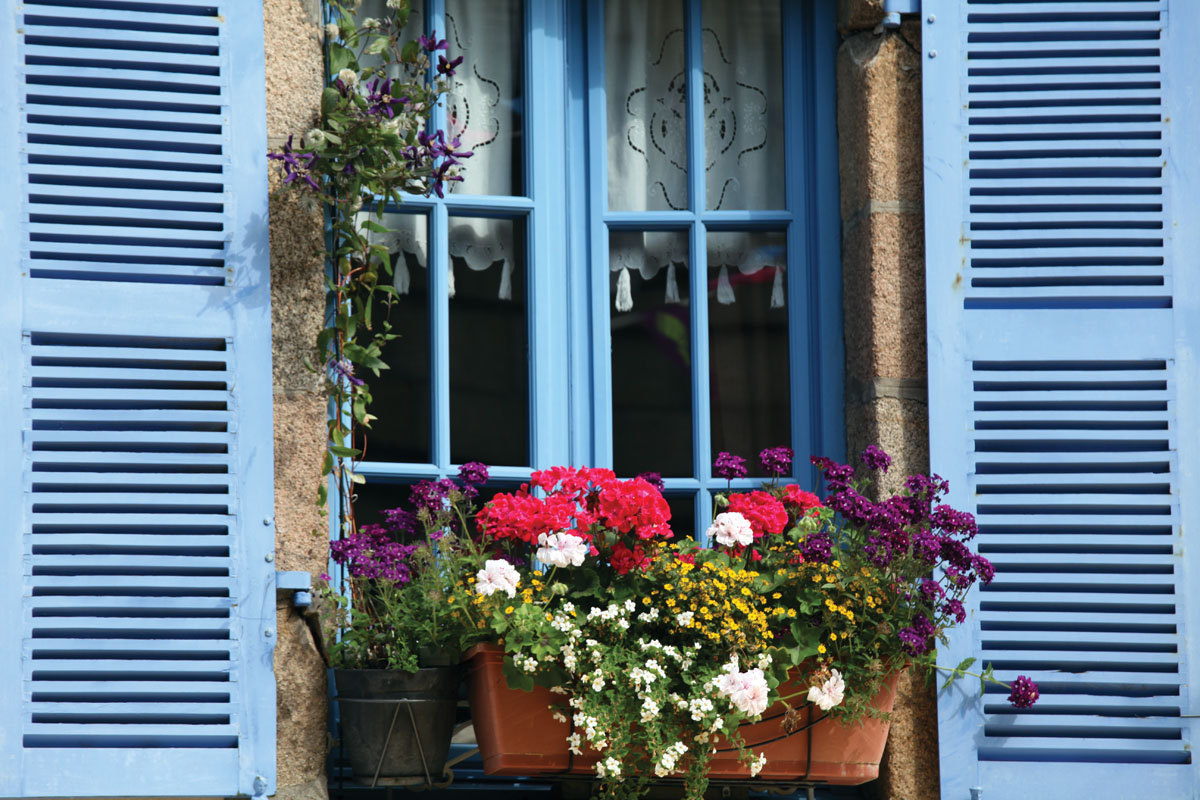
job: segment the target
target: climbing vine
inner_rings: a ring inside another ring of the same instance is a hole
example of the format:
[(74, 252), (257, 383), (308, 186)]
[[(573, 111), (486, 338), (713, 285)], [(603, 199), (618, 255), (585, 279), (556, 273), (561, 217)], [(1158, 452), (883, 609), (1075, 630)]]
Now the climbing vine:
[(331, 406), (318, 502), (325, 506), (331, 481), (342, 502), (344, 528), (353, 530), (352, 496), (355, 484), (364, 482), (353, 467), (362, 454), (356, 431), (370, 427), (372, 394), (368, 380), (389, 367), (382, 358), (385, 345), (396, 336), (386, 316), (376, 316), (380, 306), (390, 310), (393, 297), (391, 254), (378, 236), (389, 232), (383, 217), (385, 209), (402, 201), (404, 194), (444, 194), (448, 183), (458, 181), (462, 160), (471, 155), (443, 131), (430, 131), (429, 119), (462, 59), (446, 57), (447, 42), (433, 34), (406, 41), (403, 32), (410, 14), (410, 0), (388, 0), (384, 18), (358, 18), (356, 0), (329, 0), (331, 20), (324, 29), (328, 83), (321, 96), (319, 123), (296, 144), (293, 135), (282, 148), (267, 155), (282, 173), (281, 191), (300, 193), (305, 204), (327, 210), (330, 225), (326, 235), (327, 281), (330, 304), (325, 327), (319, 333), (310, 367), (323, 375)]

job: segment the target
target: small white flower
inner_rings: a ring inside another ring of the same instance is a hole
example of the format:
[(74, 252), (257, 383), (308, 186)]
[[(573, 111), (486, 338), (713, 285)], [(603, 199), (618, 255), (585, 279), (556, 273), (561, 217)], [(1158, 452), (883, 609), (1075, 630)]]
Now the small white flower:
[(677, 614), (676, 621), (680, 627), (689, 627), (693, 624), (694, 616), (693, 612), (689, 611), (685, 611)]
[(581, 734), (577, 732), (574, 732), (567, 737), (570, 752), (571, 752), (577, 755), (582, 755), (581, 744)]
[(343, 68), (338, 72), (337, 77), (346, 87), (353, 87), (358, 84), (359, 76), (357, 72), (348, 68)]
[(326, 139), (324, 131), (318, 128), (314, 128), (305, 134), (304, 139), (306, 146), (313, 147), (319, 147), (325, 143)]
[(543, 533), (538, 536), (539, 547), (535, 555), (539, 561), (554, 567), (581, 566), (589, 552), (589, 547), (583, 538), (567, 532), (563, 532), (547, 535)]
[(754, 542), (753, 529), (749, 521), (739, 512), (724, 512), (717, 515), (707, 532), (708, 537), (725, 546), (741, 545), (748, 546)]
[(335, 23), (330, 22), (325, 27), (325, 33), (328, 38), (335, 39), (340, 36), (340, 27)]
[(386, 6), (391, 9), (400, 9), (405, 1), (403, 0), (387, 0)]
[(552, 718), (559, 722), (565, 723), (569, 721), (566, 716), (560, 711), (551, 706), (549, 707), (553, 710)]
[(514, 598), (520, 582), (520, 576), (516, 569), (505, 560), (487, 560), (484, 569), (476, 574), (476, 590), (480, 595), (489, 596), (498, 591), (506, 593), (509, 598)]
[(361, 26), (368, 30), (377, 30), (381, 25), (381, 21), (376, 18), (367, 18), (362, 21)]
[(592, 686), (593, 691), (599, 692), (603, 690), (605, 683), (603, 677), (598, 675), (592, 682), (591, 686)]
[(760, 753), (760, 755), (752, 760), (749, 766), (750, 768), (750, 776), (753, 777), (757, 776), (761, 771), (765, 765), (767, 760), (765, 754), (766, 753)]
[(844, 700), (845, 684), (839, 670), (833, 669), (830, 678), (820, 687), (811, 687), (806, 700), (817, 704), (823, 711), (827, 711), (833, 707), (838, 705)]

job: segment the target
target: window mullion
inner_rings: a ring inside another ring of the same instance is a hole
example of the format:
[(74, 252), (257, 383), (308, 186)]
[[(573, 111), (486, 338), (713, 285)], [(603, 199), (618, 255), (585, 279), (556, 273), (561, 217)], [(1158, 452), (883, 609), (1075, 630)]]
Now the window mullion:
[(450, 424), (449, 299), (448, 275), (449, 271), (448, 234), (448, 211), (445, 204), (439, 203), (433, 208), (429, 218), (429, 259), (431, 346), (432, 399), (433, 463), (442, 471), (448, 470), (450, 463)]
[[(685, 17), (686, 29), (686, 68), (688, 72), (686, 105), (687, 115), (687, 153), (689, 204), (694, 220), (690, 229), (691, 291), (691, 323), (693, 440), (694, 474), (703, 484), (708, 480), (711, 461), (711, 437), (708, 365), (707, 252), (705, 227), (700, 217), (705, 205), (704, 120), (704, 79), (702, 59), (701, 0), (687, 0)], [(707, 493), (702, 491), (697, 499), (697, 523), (702, 524), (707, 512), (700, 502)]]
[(592, 356), (594, 383), (591, 412), (594, 420), (593, 461), (596, 466), (613, 466), (611, 337), (608, 305), (609, 301), (609, 262), (608, 229), (604, 220), (604, 212), (607, 207), (607, 155), (604, 145), (607, 135), (604, 38), (605, 16), (603, 0), (590, 0), (587, 10), (587, 101), (590, 244), (587, 287), (590, 291), (592, 318)]

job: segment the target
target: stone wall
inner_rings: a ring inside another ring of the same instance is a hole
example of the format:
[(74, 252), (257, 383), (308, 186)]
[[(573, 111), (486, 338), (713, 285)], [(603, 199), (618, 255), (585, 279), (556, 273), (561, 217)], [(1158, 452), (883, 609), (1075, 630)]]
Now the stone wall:
[[(320, 209), (304, 208), (289, 196), (272, 196), (270, 216), (277, 568), (321, 574), (327, 565), (328, 521), (315, 504), (324, 439), (326, 403), (318, 376), (305, 367), (304, 357), (313, 350), (325, 308), (323, 274), (323, 218)], [(324, 665), (306, 619), (284, 601), (277, 608), (278, 637), (275, 661), (277, 684), (277, 797), (292, 800), (324, 800), (327, 796), (325, 770), (327, 697)], [(268, 145), (278, 148), (291, 134), (299, 138), (316, 123), (323, 81), (319, 0), (264, 0)], [(279, 180), (272, 174), (272, 190)]]
[[(920, 24), (908, 21), (898, 30), (875, 32), (883, 14), (880, 0), (839, 0), (839, 21), (844, 37), (837, 59), (838, 120), (844, 284), (847, 448), (853, 455), (872, 442), (882, 445), (895, 459), (886, 489), (895, 490), (904, 475), (929, 470), (926, 374)], [(938, 747), (935, 692), (922, 676), (902, 678), (880, 779), (872, 787), (876, 797), (891, 800), (935, 800), (939, 795)]]

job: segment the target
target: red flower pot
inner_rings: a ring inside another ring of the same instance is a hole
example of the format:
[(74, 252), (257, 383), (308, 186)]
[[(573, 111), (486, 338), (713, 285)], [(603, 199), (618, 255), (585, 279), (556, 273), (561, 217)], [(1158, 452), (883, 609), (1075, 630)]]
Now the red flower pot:
[[(565, 738), (572, 732), (568, 723), (554, 721), (549, 708), (558, 698), (540, 686), (529, 693), (509, 688), (502, 672), (504, 650), (493, 645), (477, 645), (467, 653), (469, 698), (476, 737), (487, 774), (518, 775), (588, 774), (597, 760), (594, 753), (572, 756)], [(767, 762), (757, 779), (768, 781), (804, 781), (842, 785), (855, 785), (876, 779), (890, 724), (872, 718), (852, 726), (823, 716), (811, 703), (801, 707), (796, 733), (785, 734), (782, 723), (785, 706), (778, 704), (768, 709), (760, 722), (744, 725), (740, 733), (753, 754), (766, 753)], [(711, 760), (709, 777), (716, 780), (749, 779), (749, 768), (737, 761), (737, 750), (726, 750), (728, 743), (717, 740), (718, 753)], [(892, 674), (872, 704), (881, 711), (892, 711), (898, 675)], [(799, 681), (784, 686), (785, 695), (801, 691)]]

